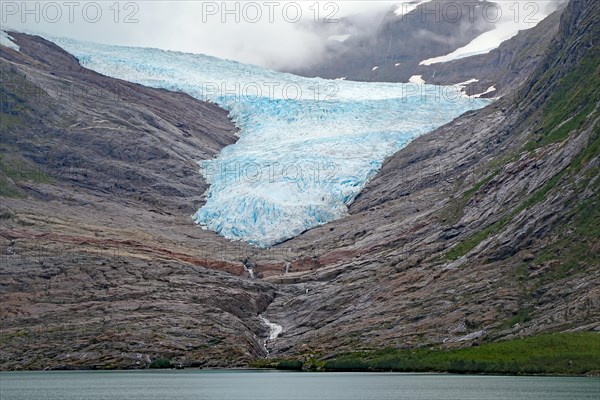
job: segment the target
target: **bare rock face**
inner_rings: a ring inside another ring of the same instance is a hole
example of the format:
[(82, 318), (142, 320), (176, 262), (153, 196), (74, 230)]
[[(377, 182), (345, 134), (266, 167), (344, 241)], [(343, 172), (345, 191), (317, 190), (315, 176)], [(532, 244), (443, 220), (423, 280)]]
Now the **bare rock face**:
[[(598, 2), (573, 0), (562, 16), (559, 32), (530, 78), (514, 96), (507, 96), (484, 109), (466, 114), (447, 125), (417, 139), (388, 160), (351, 207), (349, 217), (305, 233), (290, 244), (320, 250), (323, 269), (298, 279), (306, 290), (279, 296), (267, 311), (285, 327), (274, 354), (289, 355), (308, 351), (320, 354), (386, 347), (455, 346), (553, 331), (600, 330), (600, 314), (593, 307), (600, 299), (598, 290), (600, 261), (597, 229), (600, 189), (598, 182), (599, 92), (595, 82), (588, 91), (583, 88), (592, 71), (598, 72), (599, 41)], [(580, 122), (563, 127), (577, 117)]]
[(81, 368), (143, 368), (159, 357), (186, 366), (243, 366), (266, 354), (262, 338), (269, 330), (257, 317), (275, 297), (273, 285), (247, 279), (240, 257), (254, 250), (230, 243), (212, 233), (198, 229), (189, 217), (202, 202), (206, 184), (198, 172), (196, 161), (214, 156), (221, 148), (236, 141), (235, 129), (224, 110), (180, 93), (151, 89), (106, 77), (82, 68), (74, 57), (41, 38), (12, 33), (22, 51), (1, 48), (2, 91), (1, 192), (0, 246), (1, 250), (0, 281), (1, 368), (6, 369)]
[(466, 86), (465, 90), (470, 96), (486, 92), (488, 88), (492, 87), (496, 89), (481, 97), (498, 97), (506, 95), (514, 95), (518, 89), (531, 75), (544, 55), (550, 43), (557, 33), (561, 14), (563, 10), (561, 8), (543, 20), (533, 28), (519, 32), (514, 38), (501, 44), (498, 48), (487, 53), (447, 62), (417, 67), (414, 73), (422, 76), (425, 81), (430, 84), (447, 85), (456, 84), (476, 79), (478, 80)]
[(155, 260), (141, 260), (135, 257), (85, 254), (79, 251), (69, 257), (45, 255), (38, 260), (15, 260), (7, 256), (11, 264), (2, 267), (3, 286), (2, 339), (2, 369), (111, 368), (146, 368), (156, 358), (166, 358), (176, 365), (206, 367), (243, 366), (266, 353), (255, 333), (265, 330), (256, 317), (273, 299), (274, 288), (267, 284), (247, 281), (228, 274), (175, 261)]
[(415, 7), (405, 3), (405, 10), (410, 12), (404, 15), (397, 15), (392, 10), (372, 22), (368, 27), (356, 32), (357, 26), (352, 17), (342, 19), (328, 29), (337, 29), (331, 34), (352, 33), (341, 43), (331, 39), (325, 54), (310, 65), (291, 68), (289, 72), (309, 76), (317, 76), (334, 79), (343, 77), (350, 80), (367, 81), (406, 82), (414, 75), (420, 75), (426, 83), (438, 85), (453, 85), (476, 80), (464, 86), (466, 94), (495, 98), (507, 95), (514, 95), (517, 90), (530, 76), (544, 55), (550, 43), (558, 31), (559, 20), (566, 3), (559, 4), (559, 9), (532, 28), (521, 31), (513, 38), (488, 53), (468, 57), (448, 62), (420, 65), (420, 61), (449, 54), (466, 45), (480, 35), (495, 28), (488, 18), (496, 11), (496, 4), (492, 2), (473, 3), (444, 0), (435, 0)]
[[(8, 101), (2, 103), (2, 203), (0, 211), (0, 290), (1, 368), (8, 369), (73, 368), (143, 368), (159, 357), (184, 366), (242, 366), (264, 356), (330, 355), (346, 351), (430, 346), (457, 347), (554, 331), (600, 331), (599, 150), (600, 3), (595, 0), (572, 0), (561, 16), (558, 32), (534, 67), (528, 63), (518, 89), (480, 111), (469, 112), (449, 124), (419, 138), (389, 159), (353, 204), (347, 217), (314, 229), (267, 251), (233, 243), (194, 226), (187, 217), (201, 202), (205, 186), (193, 162), (213, 155), (236, 138), (224, 111), (186, 96), (106, 78), (80, 67), (72, 57), (40, 38), (15, 34), (21, 53), (2, 48), (3, 94)], [(98, 95), (61, 98), (63, 87), (81, 88)], [(276, 339), (265, 341), (271, 332), (261, 316), (284, 328)], [(511, 47), (524, 45), (517, 37), (503, 46), (502, 54), (515, 54)], [(123, 97), (114, 97), (113, 85), (124, 85)]]
[[(213, 105), (199, 102), (184, 94), (155, 90), (126, 82), (108, 78), (81, 67), (77, 60), (57, 46), (42, 39), (18, 33), (11, 34), (23, 47), (21, 53), (3, 49), (3, 83), (8, 96), (6, 103), (7, 113), (18, 113), (20, 104), (29, 105), (33, 108), (20, 124), (28, 127), (27, 135), (16, 127), (3, 131), (3, 144), (22, 147), (25, 156), (37, 163), (43, 164), (49, 174), (63, 178), (82, 188), (115, 193), (124, 197), (138, 195), (147, 203), (178, 208), (192, 205), (206, 189), (206, 183), (197, 175), (196, 160), (213, 157), (223, 147), (236, 141), (235, 128), (228, 120), (225, 111)], [(50, 121), (35, 121), (37, 116), (50, 117)]]

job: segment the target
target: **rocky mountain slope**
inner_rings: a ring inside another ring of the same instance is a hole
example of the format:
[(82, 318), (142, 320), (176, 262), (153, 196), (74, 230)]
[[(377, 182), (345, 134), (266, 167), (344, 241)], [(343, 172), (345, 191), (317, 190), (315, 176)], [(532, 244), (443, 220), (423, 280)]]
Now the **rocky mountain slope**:
[(480, 10), (484, 7), (493, 7), (492, 3), (485, 1), (478, 4), (445, 0), (436, 0), (416, 6), (404, 5), (405, 15), (395, 14), (397, 7), (392, 8), (378, 18), (374, 17), (365, 22), (363, 16), (352, 16), (340, 19), (338, 23), (320, 25), (321, 29), (327, 29), (331, 37), (348, 37), (342, 41), (333, 39), (329, 41), (323, 58), (309, 66), (299, 66), (285, 71), (304, 76), (317, 76), (330, 79), (345, 78), (349, 80), (387, 82), (408, 82), (421, 61), (431, 58), (442, 56), (464, 46), (483, 33), (493, 28), (493, 23), (488, 22)]
[(72, 366), (126, 367), (147, 366), (157, 354), (188, 354), (179, 361), (188, 364), (222, 366), (244, 365), (265, 353), (260, 336), (268, 330), (256, 316), (270, 303), (274, 290), (271, 285), (238, 277), (246, 273), (240, 261), (244, 250), (209, 232), (198, 229), (189, 219), (207, 186), (198, 173), (197, 159), (212, 158), (222, 147), (236, 141), (236, 130), (223, 110), (183, 94), (151, 89), (105, 77), (81, 67), (75, 58), (41, 38), (12, 33), (21, 51), (2, 48), (0, 67), (2, 73), (1, 182), (0, 241), (1, 245), (0, 288), (1, 365), (3, 369)]
[(420, 75), (427, 83), (441, 85), (452, 85), (470, 81), (476, 78), (477, 82), (466, 85), (465, 90), (470, 96), (486, 92), (491, 86), (495, 89), (483, 97), (498, 97), (514, 93), (522, 82), (528, 78), (536, 67), (557, 32), (562, 11), (562, 7), (533, 27), (533, 28), (521, 31), (511, 40), (503, 43), (497, 48), (488, 53), (441, 63), (437, 63), (427, 66), (419, 66), (415, 68), (414, 74)]
[[(389, 159), (342, 219), (312, 230), (267, 251), (229, 242), (208, 231), (198, 230), (187, 217), (199, 203), (206, 186), (196, 172), (195, 160), (212, 156), (235, 138), (235, 130), (221, 110), (181, 94), (147, 88), (104, 77), (80, 67), (72, 57), (43, 39), (12, 33), (20, 53), (2, 47), (2, 171), (0, 325), (0, 359), (2, 369), (78, 367), (143, 367), (159, 357), (184, 365), (243, 366), (267, 354), (262, 345), (269, 333), (259, 314), (284, 327), (280, 337), (267, 343), (271, 357), (332, 357), (343, 352), (386, 347), (409, 348), (426, 346), (457, 347), (548, 332), (600, 331), (599, 148), (600, 5), (596, 0), (572, 0), (561, 16), (558, 32), (543, 52), (523, 63), (510, 86), (519, 89), (481, 110), (469, 113), (418, 139)], [(502, 75), (502, 60), (511, 59), (530, 43), (521, 36), (512, 39), (502, 47), (495, 74)], [(258, 279), (251, 279), (240, 261), (251, 256)], [(283, 261), (291, 261), (289, 271), (282, 270)]]
[(318, 260), (324, 268), (311, 275), (284, 277), (281, 282), (305, 281), (309, 293), (291, 293), (278, 297), (268, 310), (272, 320), (279, 321), (286, 329), (274, 346), (279, 354), (296, 354), (302, 345), (320, 354), (383, 347), (409, 347), (445, 344), (462, 346), (472, 343), (557, 331), (600, 330), (598, 278), (600, 272), (598, 152), (599, 139), (599, 3), (588, 0), (573, 0), (562, 16), (559, 31), (532, 76), (514, 96), (508, 96), (479, 111), (469, 113), (430, 134), (420, 137), (390, 159), (351, 207), (351, 216), (311, 231), (291, 241), (324, 254)]

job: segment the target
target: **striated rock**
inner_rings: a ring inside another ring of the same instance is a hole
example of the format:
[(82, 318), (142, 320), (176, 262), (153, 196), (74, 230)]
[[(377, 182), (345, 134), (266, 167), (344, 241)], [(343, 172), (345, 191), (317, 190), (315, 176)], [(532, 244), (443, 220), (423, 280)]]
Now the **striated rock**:
[[(468, 113), (449, 124), (416, 140), (388, 160), (352, 206), (348, 217), (308, 232), (290, 241), (290, 245), (305, 246), (310, 243), (324, 253), (344, 250), (346, 254), (361, 254), (358, 259), (338, 260), (336, 267), (343, 272), (327, 285), (307, 282), (312, 294), (279, 297), (268, 307), (273, 316), (289, 330), (285, 342), (276, 343), (274, 353), (285, 355), (297, 353), (298, 344), (304, 343), (325, 352), (394, 347), (400, 348), (449, 343), (465, 343), (514, 337), (510, 321), (519, 316), (518, 336), (572, 329), (595, 330), (600, 324), (600, 314), (589, 307), (598, 300), (600, 254), (594, 251), (593, 232), (579, 223), (575, 216), (585, 212), (588, 218), (598, 218), (599, 187), (595, 178), (599, 162), (597, 151), (589, 153), (598, 139), (599, 116), (592, 106), (586, 120), (561, 140), (529, 151), (527, 145), (545, 117), (544, 101), (554, 95), (561, 78), (571, 73), (585, 55), (593, 58), (599, 49), (599, 4), (590, 0), (571, 1), (561, 18), (560, 33), (553, 41), (532, 76), (514, 96), (508, 96), (482, 110)], [(470, 321), (463, 336), (448, 338), (447, 334), (466, 319)], [(529, 274), (524, 262), (539, 259), (546, 260), (534, 274)], [(409, 268), (400, 261), (416, 254), (423, 259), (418, 267)], [(369, 233), (357, 240), (348, 240), (365, 226), (373, 227)], [(575, 167), (586, 150), (589, 154), (585, 166)], [(381, 260), (391, 260), (393, 271), (379, 266)], [(457, 247), (471, 242), (472, 246), (458, 253)], [(586, 37), (587, 52), (580, 46), (582, 37)], [(505, 50), (520, 39), (516, 38), (505, 45)]]
[[(422, 75), (426, 83), (445, 85), (462, 83), (475, 79), (479, 81), (465, 85), (465, 92), (470, 95), (475, 95), (483, 93), (492, 86), (497, 90), (481, 97), (496, 97), (514, 94), (518, 89), (530, 76), (544, 55), (547, 48), (557, 32), (562, 8), (543, 20), (533, 28), (521, 31), (512, 39), (503, 43), (498, 48), (487, 53), (447, 62), (417, 67), (414, 73)], [(502, 108), (501, 112), (506, 113), (509, 108)]]
[(2, 196), (0, 226), (0, 327), (0, 365), (1, 369), (143, 368), (159, 357), (183, 366), (243, 366), (265, 355), (261, 337), (269, 332), (258, 316), (275, 297), (275, 287), (261, 281), (247, 281), (241, 260), (252, 253), (253, 249), (232, 244), (209, 232), (198, 230), (189, 217), (200, 203), (207, 185), (197, 171), (196, 160), (215, 156), (220, 149), (236, 140), (235, 128), (223, 110), (180, 93), (151, 89), (106, 77), (82, 68), (74, 58), (42, 38), (13, 33), (22, 51), (1, 48), (2, 93), (1, 160)]

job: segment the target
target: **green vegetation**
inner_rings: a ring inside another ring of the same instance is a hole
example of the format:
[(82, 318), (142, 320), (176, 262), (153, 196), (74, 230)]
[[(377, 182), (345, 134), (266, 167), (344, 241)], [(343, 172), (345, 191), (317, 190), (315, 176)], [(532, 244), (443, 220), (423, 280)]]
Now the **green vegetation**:
[(448, 251), (445, 257), (450, 260), (455, 260), (463, 256), (469, 252), (482, 242), (487, 239), (490, 235), (498, 233), (506, 224), (511, 218), (505, 217), (495, 223), (485, 228), (469, 238), (459, 243)]
[(587, 164), (592, 158), (600, 154), (600, 124), (594, 127), (592, 136), (587, 146), (582, 153), (579, 154), (572, 162), (570, 166), (575, 172), (579, 172), (582, 166)]
[(13, 157), (9, 160), (5, 161), (0, 153), (0, 170), (2, 174), (16, 182), (21, 181), (29, 181), (41, 183), (50, 183), (52, 180), (42, 169), (27, 161)]
[[(455, 260), (465, 255), (490, 236), (498, 233), (517, 215), (524, 210), (537, 204), (543, 201), (549, 192), (554, 189), (561, 180), (568, 174), (573, 174), (579, 172), (584, 164), (585, 166), (591, 159), (599, 154), (600, 142), (599, 128), (596, 127), (594, 133), (585, 149), (575, 158), (567, 168), (550, 179), (546, 184), (536, 191), (507, 215), (499, 220), (478, 232), (469, 238), (459, 243), (447, 252), (446, 258), (450, 260)], [(464, 194), (471, 196), (485, 184), (487, 179), (495, 176), (493, 174), (476, 185)], [(592, 168), (597, 172), (598, 167)], [(593, 176), (593, 172), (589, 174)], [(586, 221), (579, 219), (582, 222)], [(596, 216), (596, 223), (598, 222)]]
[(26, 197), (22, 190), (19, 189), (16, 184), (22, 181), (27, 181), (41, 183), (51, 183), (52, 179), (38, 166), (15, 155), (9, 156), (0, 154), (0, 196), (8, 197), (21, 198)]
[(511, 327), (515, 325), (516, 324), (523, 324), (531, 320), (531, 316), (530, 314), (532, 310), (529, 308), (521, 310), (508, 322), (508, 326)]
[(52, 179), (42, 171), (40, 167), (28, 160), (20, 154), (18, 149), (8, 144), (21, 142), (24, 137), (32, 138), (30, 123), (32, 110), (36, 110), (37, 103), (52, 104), (49, 97), (43, 90), (26, 79), (25, 75), (19, 73), (16, 67), (0, 61), (0, 74), (3, 78), (0, 82), (0, 131), (2, 135), (0, 142), (0, 196), (19, 198), (26, 198), (25, 192), (17, 186), (20, 181), (28, 181), (42, 183), (50, 183)]
[(486, 185), (496, 176), (500, 173), (500, 169), (496, 169), (496, 170), (481, 180), (472, 187), (465, 192), (463, 194), (459, 199), (454, 199), (452, 203), (447, 210), (445, 214), (450, 216), (447, 222), (449, 224), (453, 224), (457, 223), (464, 214), (464, 210), (466, 206), (473, 197), (482, 187)]
[(148, 366), (152, 369), (168, 369), (173, 367), (173, 366), (170, 360), (165, 358), (160, 358), (151, 362), (150, 366)]
[[(379, 371), (424, 372), (479, 373), (510, 374), (555, 374), (578, 375), (600, 371), (600, 334), (589, 332), (584, 333), (566, 333), (548, 334), (507, 341), (483, 344), (479, 346), (450, 350), (415, 349), (411, 350), (388, 349), (372, 352), (360, 352), (347, 354), (331, 360), (324, 360), (319, 370), (326, 371)], [(528, 318), (525, 313), (521, 318)], [(300, 360), (294, 365), (301, 365)], [(277, 367), (278, 363), (270, 366)]]
[(0, 197), (22, 198), (26, 198), (25, 194), (21, 191), (5, 177), (0, 174)]
[(26, 79), (24, 75), (20, 74), (15, 67), (4, 62), (0, 62), (0, 74), (3, 78), (0, 81), (0, 129), (3, 133), (22, 130), (27, 128), (26, 120), (26, 116), (31, 108), (30, 103), (32, 99), (41, 99), (45, 92)]
[(463, 201), (468, 202), (473, 196), (479, 190), (493, 179), (500, 171), (499, 169), (486, 177), (473, 186), (473, 187), (465, 192), (462, 197)]
[(446, 257), (450, 260), (455, 260), (465, 255), (490, 236), (498, 233), (517, 215), (524, 210), (544, 200), (546, 196), (557, 184), (568, 170), (563, 171), (552, 178), (541, 188), (536, 191), (522, 203), (518, 207), (514, 209), (507, 215), (473, 235), (469, 238), (459, 243), (448, 251)]
[[(572, 175), (580, 171), (583, 165), (587, 164), (591, 159), (599, 154), (600, 144), (600, 129), (597, 127), (587, 146), (571, 163), (565, 170), (551, 178), (546, 184), (536, 191), (516, 208), (512, 210), (509, 214), (453, 247), (446, 253), (446, 259), (455, 260), (463, 256), (489, 237), (500, 232), (510, 220), (524, 210), (543, 201), (551, 190), (567, 175)], [(598, 205), (598, 187), (599, 183), (596, 179), (595, 184), (594, 195), (576, 206), (574, 223), (568, 225), (571, 232), (561, 243), (552, 247), (549, 251), (561, 248), (571, 247), (569, 251), (556, 251), (563, 258), (568, 257), (567, 263), (562, 268), (566, 270), (552, 277), (557, 278), (565, 275), (566, 271), (570, 269), (579, 262), (594, 256), (585, 243), (589, 240), (600, 237), (600, 213)], [(599, 172), (598, 166), (594, 166), (587, 172), (587, 180), (580, 182), (581, 186), (589, 184)], [(573, 240), (577, 237), (584, 240)], [(545, 257), (548, 257), (547, 250)]]
[(14, 216), (14, 214), (9, 210), (0, 210), (0, 220), (9, 220), (13, 218)]
[[(524, 147), (528, 151), (564, 140), (574, 130), (583, 126), (589, 116), (594, 110), (600, 100), (600, 54), (600, 48), (594, 47), (584, 56), (572, 70), (559, 80), (553, 94), (545, 101), (542, 111), (542, 128), (539, 134)], [(543, 84), (555, 72), (551, 68), (537, 85)]]
[(277, 369), (284, 370), (301, 370), (303, 367), (303, 362), (299, 360), (281, 360), (276, 366)]
[(567, 216), (569, 220), (559, 232), (558, 239), (544, 249), (536, 256), (535, 263), (539, 265), (546, 263), (551, 267), (543, 275), (540, 280), (539, 285), (560, 280), (579, 272), (585, 272), (587, 266), (600, 265), (600, 254), (597, 250), (600, 246), (600, 183), (596, 179), (592, 185), (591, 180), (600, 173), (600, 168), (596, 166), (588, 171), (587, 179), (580, 181), (581, 191), (585, 188), (592, 189), (594, 194), (575, 205), (571, 215)]
[[(545, 101), (540, 113), (536, 113), (531, 117), (542, 121), (541, 127), (532, 140), (524, 146), (524, 151), (531, 151), (567, 139), (572, 132), (579, 131), (596, 116), (600, 96), (600, 49), (597, 45), (583, 57), (574, 68), (558, 81), (552, 95)], [(465, 255), (489, 237), (500, 232), (514, 217), (524, 210), (543, 201), (551, 190), (555, 188), (565, 177), (570, 178), (600, 152), (600, 127), (596, 126), (593, 134), (585, 150), (572, 161), (569, 167), (553, 177), (543, 186), (526, 199), (517, 207), (500, 219), (450, 249), (445, 256), (449, 260), (455, 260)], [(451, 215), (462, 215), (464, 208), (472, 196), (496, 174), (501, 170), (499, 168), (495, 173), (489, 176), (467, 191), (451, 211)], [(551, 80), (556, 72), (554, 67), (548, 70), (530, 93), (536, 93)], [(581, 254), (586, 250), (581, 246), (574, 254)], [(592, 216), (596, 224), (598, 223), (597, 216)], [(557, 275), (565, 275), (564, 271)]]

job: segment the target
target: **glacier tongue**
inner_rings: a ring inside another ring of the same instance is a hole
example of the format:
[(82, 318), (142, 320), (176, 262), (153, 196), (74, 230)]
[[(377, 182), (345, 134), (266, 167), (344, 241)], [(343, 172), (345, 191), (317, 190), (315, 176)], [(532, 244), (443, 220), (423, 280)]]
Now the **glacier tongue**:
[(417, 136), (444, 124), (466, 111), (485, 106), (489, 100), (468, 98), (458, 88), (408, 84), (366, 83), (303, 78), (255, 66), (199, 55), (144, 48), (133, 48), (86, 43), (64, 39), (51, 39), (77, 57), (84, 66), (106, 75), (150, 86), (185, 92), (199, 99), (213, 101), (228, 110), (241, 133), (238, 142), (223, 149), (217, 158), (199, 162), (201, 172), (210, 184), (206, 203), (193, 217), (198, 224), (233, 240), (243, 240), (260, 247), (268, 247), (295, 236), (312, 227), (340, 218), (368, 181), (380, 168), (384, 159), (400, 149)]

